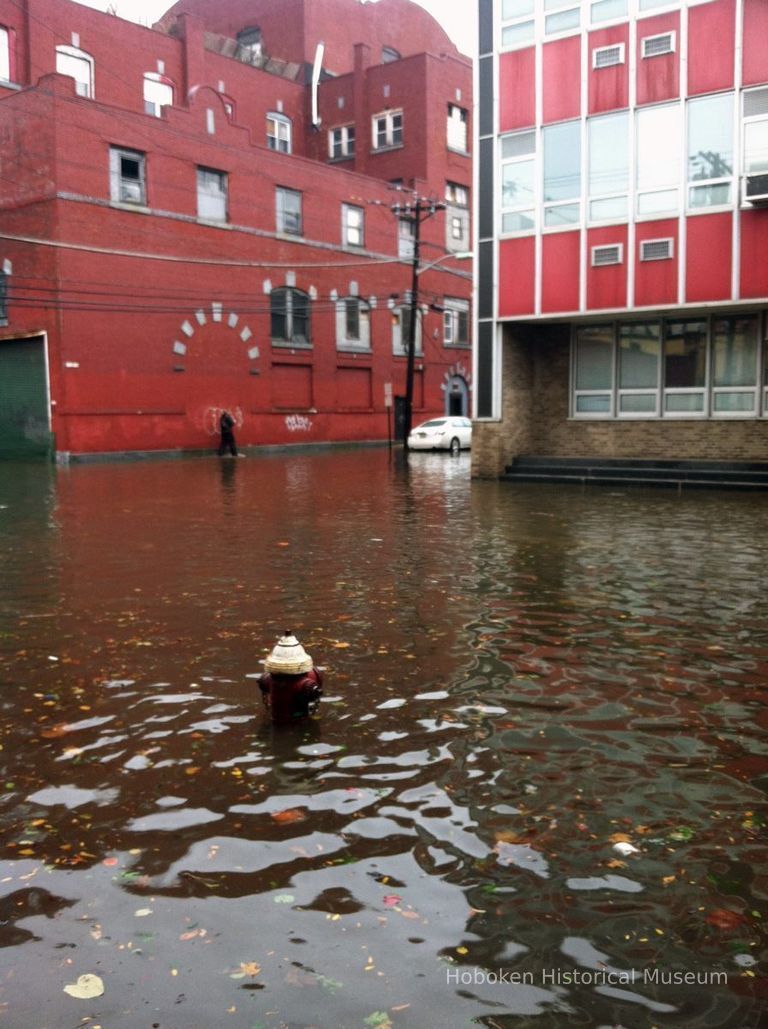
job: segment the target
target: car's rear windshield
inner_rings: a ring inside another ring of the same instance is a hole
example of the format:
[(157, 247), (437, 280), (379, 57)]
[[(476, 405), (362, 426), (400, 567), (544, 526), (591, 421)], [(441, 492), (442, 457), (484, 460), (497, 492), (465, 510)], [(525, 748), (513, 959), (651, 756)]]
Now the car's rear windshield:
[(446, 424), (446, 419), (433, 419), (422, 424), (421, 428), (429, 428), (438, 427)]

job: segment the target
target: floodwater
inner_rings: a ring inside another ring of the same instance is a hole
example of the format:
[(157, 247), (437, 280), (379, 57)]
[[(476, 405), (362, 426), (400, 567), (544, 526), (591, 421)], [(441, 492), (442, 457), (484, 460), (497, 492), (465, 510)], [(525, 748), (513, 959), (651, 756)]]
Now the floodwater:
[[(470, 481), (468, 457), (413, 454), (408, 465), (380, 449), (302, 455), (70, 466), (0, 465), (0, 820), (0, 1025), (18, 1029), (238, 1029), (624, 1026), (755, 1027), (767, 1024), (765, 789), (768, 785), (768, 505), (765, 495), (526, 486)], [(318, 719), (274, 730), (261, 711), (255, 675), (282, 630), (293, 630), (327, 675)]]

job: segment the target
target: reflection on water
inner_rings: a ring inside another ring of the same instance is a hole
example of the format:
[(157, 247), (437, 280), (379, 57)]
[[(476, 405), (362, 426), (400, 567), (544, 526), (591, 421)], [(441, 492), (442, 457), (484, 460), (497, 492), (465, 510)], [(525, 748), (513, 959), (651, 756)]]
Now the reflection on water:
[[(591, 1026), (758, 1026), (765, 1023), (765, 843), (768, 517), (763, 496), (585, 491), (469, 482), (467, 457), (412, 455), (409, 469), (379, 450), (306, 456), (72, 467), (0, 466), (0, 638), (3, 860), (0, 869), (0, 1016), (19, 1029), (88, 1025), (206, 1029), (229, 1018), (232, 1026)], [(278, 730), (264, 722), (255, 677), (276, 636), (293, 630), (328, 675), (320, 719)], [(86, 972), (100, 976), (105, 993), (85, 1001), (62, 992)]]

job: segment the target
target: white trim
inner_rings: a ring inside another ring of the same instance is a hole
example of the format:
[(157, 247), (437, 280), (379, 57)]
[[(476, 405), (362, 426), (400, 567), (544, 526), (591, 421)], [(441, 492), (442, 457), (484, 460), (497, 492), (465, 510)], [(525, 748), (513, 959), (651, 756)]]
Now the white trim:
[(741, 108), (741, 94), (743, 82), (742, 62), (743, 58), (743, 0), (736, 0), (735, 7), (734, 84), (733, 146), (734, 150), (733, 170), (735, 195), (732, 199), (732, 271), (731, 292), (733, 300), (738, 300), (740, 296), (741, 254), (741, 235), (740, 192), (742, 161), (742, 144), (743, 120)]
[[(606, 267), (619, 265), (623, 264), (624, 257), (623, 246), (622, 242), (612, 244), (601, 244), (595, 245), (590, 248), (590, 255), (591, 259), (590, 264), (591, 267)], [(598, 254), (603, 253), (608, 256), (610, 252), (615, 252), (615, 259), (602, 261), (598, 260)]]
[[(664, 238), (646, 239), (640, 241), (639, 254), (639, 261), (646, 262), (674, 259), (675, 254), (674, 237), (662, 237)], [(647, 249), (653, 245), (659, 244), (668, 244), (668, 252), (662, 255), (646, 257)]]
[[(616, 44), (612, 44), (594, 48), (591, 55), (592, 57), (591, 66), (592, 70), (601, 70), (605, 68), (613, 67), (625, 64), (625, 44), (622, 42)], [(617, 59), (602, 64), (598, 64), (598, 55), (610, 53), (612, 51), (617, 51)]]
[[(688, 207), (688, 84), (688, 22), (687, 11), (681, 11), (679, 22), (680, 26), (679, 88), (682, 109), (680, 117), (681, 137), (680, 174), (681, 179), (680, 188), (678, 219), (678, 266), (677, 270), (678, 278), (677, 287), (679, 304), (684, 303), (686, 298), (687, 272), (687, 225), (686, 218)], [(672, 48), (674, 51), (674, 38)]]
[[(667, 30), (667, 31), (649, 36), (641, 37), (641, 60), (650, 59), (675, 53), (677, 40), (676, 35), (676, 30)], [(654, 53), (648, 53), (648, 44), (660, 40), (669, 38), (669, 48), (664, 50), (660, 50)], [(687, 22), (687, 19), (681, 17), (681, 32), (685, 30), (684, 26)], [(681, 92), (686, 92), (681, 89)]]

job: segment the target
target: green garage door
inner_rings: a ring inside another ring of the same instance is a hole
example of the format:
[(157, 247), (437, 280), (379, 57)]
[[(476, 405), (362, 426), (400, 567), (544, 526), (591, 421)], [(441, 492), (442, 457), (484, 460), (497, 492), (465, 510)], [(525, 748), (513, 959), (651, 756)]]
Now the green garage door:
[(49, 422), (45, 360), (42, 337), (26, 339), (0, 341), (0, 458), (31, 456), (47, 456), (51, 453), (52, 441)]

